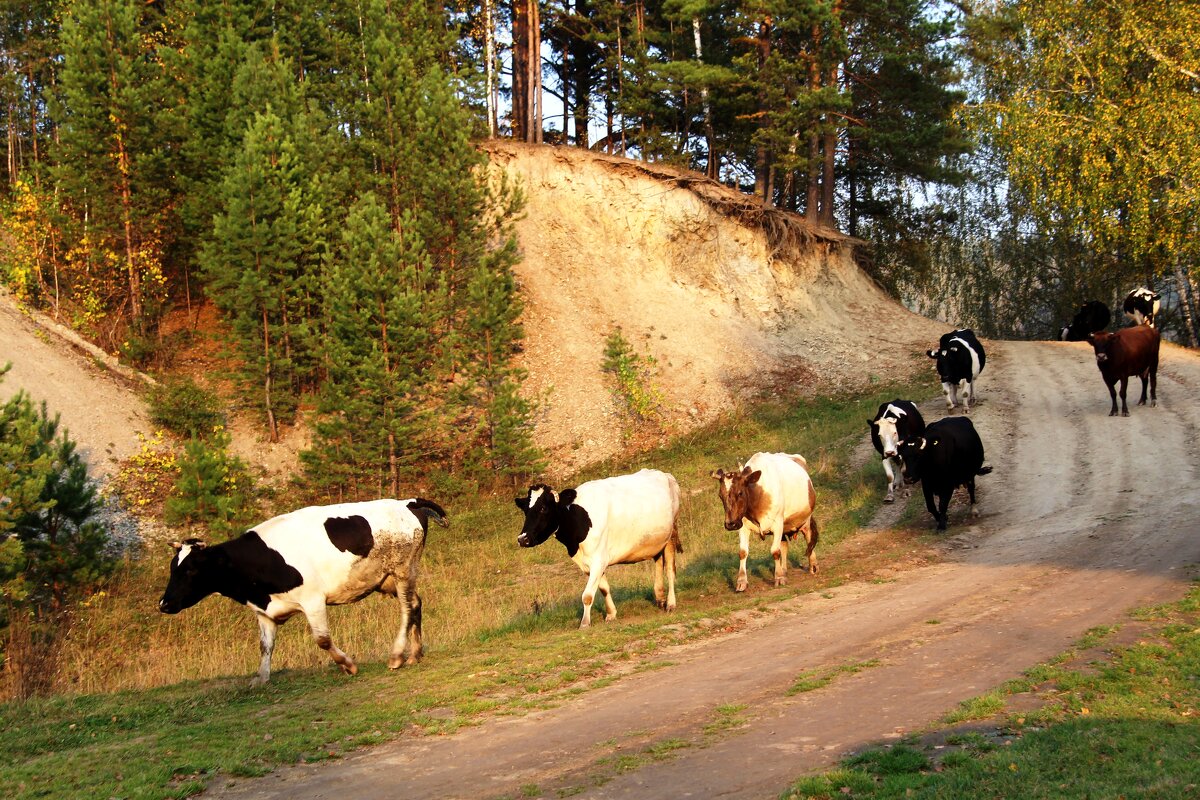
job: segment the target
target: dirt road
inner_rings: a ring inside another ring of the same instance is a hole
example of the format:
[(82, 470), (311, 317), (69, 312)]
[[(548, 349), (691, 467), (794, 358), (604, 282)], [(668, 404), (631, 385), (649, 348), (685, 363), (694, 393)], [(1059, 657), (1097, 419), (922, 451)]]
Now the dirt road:
[[(481, 798), (567, 794), (587, 798), (774, 797), (799, 775), (831, 764), (850, 750), (913, 730), (1066, 648), (1092, 626), (1120, 622), (1126, 609), (1180, 597), (1200, 558), (1200, 446), (1200, 358), (1173, 347), (1164, 353), (1157, 409), (1134, 407), (1131, 418), (1108, 418), (1109, 401), (1086, 343), (996, 343), (980, 385), (981, 404), (972, 412), (995, 472), (980, 480), (983, 516), (972, 522), (957, 501), (951, 508), (950, 561), (902, 574), (891, 584), (853, 584), (795, 599), (770, 623), (666, 654), (672, 665), (626, 678), (556, 709), (495, 721), (448, 736), (405, 740), (355, 753), (338, 762), (290, 768), (262, 779), (213, 788), (209, 795), (224, 798)], [(872, 664), (821, 689), (787, 698), (786, 689), (806, 670), (868, 662)], [(731, 727), (718, 709), (727, 704), (745, 705)], [(933, 420), (942, 416), (941, 402), (927, 410)], [(648, 758), (647, 749), (670, 753), (666, 759)]]

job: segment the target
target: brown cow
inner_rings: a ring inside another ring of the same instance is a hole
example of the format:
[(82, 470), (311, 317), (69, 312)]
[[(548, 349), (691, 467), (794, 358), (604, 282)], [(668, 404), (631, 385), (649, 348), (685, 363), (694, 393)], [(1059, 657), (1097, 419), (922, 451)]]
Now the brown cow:
[(805, 459), (799, 455), (780, 453), (755, 453), (741, 471), (727, 473), (718, 469), (711, 474), (718, 482), (719, 495), (725, 508), (725, 529), (739, 532), (740, 560), (735, 591), (745, 591), (748, 585), (747, 570), (749, 533), (752, 529), (764, 538), (769, 532), (772, 536), (772, 554), (775, 564), (775, 586), (786, 584), (788, 541), (802, 531), (807, 541), (807, 556), (810, 573), (817, 574), (818, 568), (813, 551), (819, 537), (817, 522), (813, 516), (816, 497)]
[(1160, 343), (1160, 335), (1156, 329), (1148, 325), (1138, 325), (1118, 330), (1114, 333), (1099, 332), (1090, 335), (1087, 340), (1092, 344), (1099, 369), (1112, 397), (1110, 416), (1117, 416), (1117, 405), (1115, 385), (1120, 380), (1121, 416), (1129, 416), (1126, 398), (1128, 380), (1132, 376), (1138, 376), (1142, 382), (1142, 391), (1138, 405), (1145, 405), (1147, 394), (1147, 378), (1149, 382), (1150, 406), (1156, 406), (1156, 390)]

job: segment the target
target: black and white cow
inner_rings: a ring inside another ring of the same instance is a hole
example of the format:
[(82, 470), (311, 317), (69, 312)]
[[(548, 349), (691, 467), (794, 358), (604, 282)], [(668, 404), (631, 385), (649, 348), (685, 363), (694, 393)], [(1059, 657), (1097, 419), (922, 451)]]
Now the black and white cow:
[[(522, 547), (535, 547), (554, 535), (566, 548), (568, 556), (589, 577), (582, 595), (583, 613), (580, 628), (589, 627), (592, 604), (597, 590), (604, 596), (607, 620), (616, 619), (616, 609), (605, 573), (610, 565), (635, 563), (651, 559), (655, 561), (655, 596), (660, 609), (675, 610), (675, 554), (683, 551), (676, 526), (681, 494), (675, 478), (664, 472), (644, 469), (636, 473), (586, 482), (575, 488), (556, 493), (544, 483), (531, 486), (526, 496), (515, 498), (515, 504), (524, 514), (524, 522), (517, 542)], [(664, 594), (664, 574), (668, 585)]]
[(874, 418), (868, 421), (872, 443), (882, 459), (883, 468), (888, 479), (888, 487), (884, 502), (889, 503), (894, 502), (894, 491), (901, 487), (902, 477), (901, 470), (902, 466), (898, 450), (900, 442), (922, 434), (925, 430), (925, 422), (915, 404), (906, 400), (896, 399), (888, 403), (881, 404)]
[[(905, 481), (910, 484), (921, 481), (927, 508), (937, 521), (937, 530), (945, 530), (947, 525), (947, 511), (950, 499), (957, 486), (966, 486), (970, 499), (972, 516), (978, 515), (975, 491), (975, 477), (990, 473), (993, 468), (983, 466), (984, 450), (982, 442), (970, 419), (963, 417), (947, 417), (930, 424), (923, 435), (906, 440), (900, 445)], [(935, 495), (938, 499), (938, 505), (933, 504)]]
[(1060, 341), (1085, 341), (1091, 333), (1102, 331), (1108, 326), (1111, 320), (1111, 313), (1109, 307), (1104, 303), (1093, 299), (1081, 305), (1070, 325), (1062, 328), (1060, 334)]
[(1156, 327), (1155, 319), (1160, 309), (1160, 295), (1146, 287), (1140, 287), (1129, 292), (1123, 303), (1123, 310), (1126, 316), (1136, 324), (1145, 324)]
[(958, 403), (958, 396), (961, 391), (964, 413), (968, 413), (975, 398), (974, 382), (985, 366), (986, 356), (982, 345), (970, 329), (958, 329), (942, 336), (938, 348), (927, 351), (927, 355), (936, 361), (936, 367), (939, 374), (949, 410), (953, 411)]
[(196, 538), (172, 544), (176, 551), (170, 565), (170, 577), (158, 607), (163, 613), (176, 614), (216, 592), (254, 610), (260, 629), (261, 663), (253, 685), (268, 682), (277, 626), (299, 612), (305, 614), (315, 641), (347, 674), (357, 674), (355, 662), (331, 642), (325, 606), (353, 603), (376, 591), (397, 597), (401, 606), (401, 625), (389, 659), (390, 669), (417, 662), (423, 653), (421, 625), (421, 600), (415, 587), (430, 518), (445, 527), (447, 514), (431, 500), (419, 498), (406, 500), (389, 499), (305, 508), (266, 520), (236, 539), (210, 546)]

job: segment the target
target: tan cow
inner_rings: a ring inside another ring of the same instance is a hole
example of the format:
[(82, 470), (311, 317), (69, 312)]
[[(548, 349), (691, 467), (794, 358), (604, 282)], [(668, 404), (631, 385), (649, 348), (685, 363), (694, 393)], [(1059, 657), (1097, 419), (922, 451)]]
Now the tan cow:
[(803, 532), (807, 543), (806, 553), (810, 573), (817, 574), (818, 566), (813, 552), (819, 537), (818, 525), (813, 515), (816, 499), (815, 492), (804, 457), (792, 454), (759, 452), (753, 455), (740, 471), (728, 473), (720, 469), (713, 472), (725, 511), (725, 529), (739, 531), (740, 560), (735, 591), (745, 591), (748, 585), (747, 562), (750, 531), (758, 532), (762, 540), (769, 533), (772, 537), (771, 553), (775, 563), (775, 586), (786, 585), (788, 541), (794, 538), (797, 532)]

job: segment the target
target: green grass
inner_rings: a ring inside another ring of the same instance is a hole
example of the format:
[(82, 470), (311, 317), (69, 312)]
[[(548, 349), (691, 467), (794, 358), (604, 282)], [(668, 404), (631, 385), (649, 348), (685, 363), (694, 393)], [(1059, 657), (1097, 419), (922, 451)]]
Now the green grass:
[[(757, 450), (800, 452), (808, 458), (817, 489), (822, 535), (818, 558), (852, 535), (877, 510), (883, 485), (876, 462), (854, 463), (852, 456), (877, 405), (898, 395), (921, 397), (929, 390), (893, 384), (870, 394), (762, 407), (630, 460), (595, 466), (578, 480), (651, 466), (675, 473), (685, 494), (679, 524), (685, 550), (677, 582), (678, 611), (666, 616), (654, 606), (650, 564), (610, 569), (619, 619), (579, 632), (580, 594), (585, 579), (554, 540), (530, 552), (514, 545), (521, 521), (508, 496), (450, 503), (451, 530), (434, 530), (424, 559), (421, 590), (425, 603), (426, 658), (419, 666), (389, 673), (384, 664), (397, 622), (394, 603), (381, 597), (330, 610), (333, 639), (360, 662), (357, 678), (344, 677), (313, 644), (303, 621), (281, 627), (271, 684), (248, 688), (258, 663), (257, 631), (247, 610), (216, 596), (173, 618), (153, 611), (169, 555), (153, 551), (80, 615), (63, 655), (63, 688), (81, 693), (0, 706), (0, 781), (6, 797), (184, 797), (198, 793), (215, 774), (259, 776), (282, 764), (336, 758), (350, 749), (420, 732), (448, 732), (495, 714), (517, 714), (562, 703), (574, 694), (609, 684), (632, 663), (638, 671), (665, 665), (656, 652), (666, 645), (713, 635), (731, 613), (833, 586), (845, 578), (836, 574), (807, 575), (793, 547), (789, 587), (772, 588), (772, 561), (765, 545), (752, 542), (748, 593), (732, 592), (737, 563), (736, 535), (725, 531), (711, 469), (731, 467)], [(688, 743), (669, 741), (651, 745), (638, 759), (661, 759)], [(736, 727), (738, 708), (718, 712), (717, 727)]]
[[(1111, 647), (1105, 658), (1071, 666), (1070, 657), (1030, 670), (1023, 680), (1011, 681), (970, 707), (997, 720), (996, 726), (1012, 739), (1012, 743), (998, 748), (977, 732), (946, 736), (945, 743), (956, 748), (947, 755), (913, 741), (893, 747), (872, 749), (823, 774), (802, 779), (781, 796), (790, 800), (827, 800), (844, 797), (880, 800), (895, 798), (952, 798), (964, 800), (999, 798), (1200, 798), (1200, 583), (1181, 602), (1132, 614), (1134, 618), (1154, 620), (1156, 629), (1133, 645)], [(1006, 697), (1033, 689), (1045, 698), (1045, 707), (1035, 712), (1005, 712)], [(1112, 629), (1091, 630), (1078, 645), (1080, 649), (1098, 646)]]
[(882, 662), (874, 659), (869, 661), (848, 663), (806, 672), (796, 679), (786, 693), (789, 696), (817, 690), (826, 686), (839, 676), (856, 674), (864, 670), (877, 666)]

